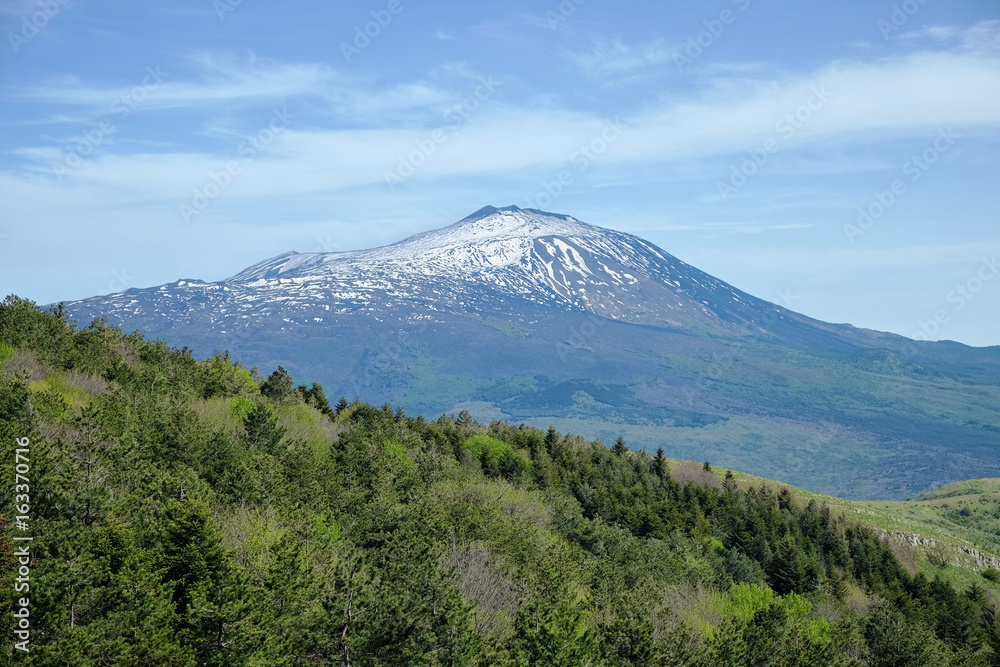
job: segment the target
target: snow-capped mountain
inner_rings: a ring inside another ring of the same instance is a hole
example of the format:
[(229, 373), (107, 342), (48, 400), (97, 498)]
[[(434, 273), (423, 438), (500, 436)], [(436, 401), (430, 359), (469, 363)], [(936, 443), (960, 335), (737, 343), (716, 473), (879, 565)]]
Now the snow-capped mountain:
[[(222, 282), (188, 280), (63, 304), (71, 317), (83, 324), (101, 316), (123, 329), (191, 348), (201, 358), (221, 350), (267, 374), (280, 363), (301, 382), (320, 381), (329, 394), (404, 405), (407, 411), (431, 417), (468, 408), (480, 420), (515, 419), (612, 440), (621, 433), (643, 439), (636, 444), (684, 458), (727, 460), (731, 466), (827, 492), (898, 496), (985, 473), (980, 454), (1000, 446), (1000, 404), (1000, 348), (984, 352), (949, 343), (921, 343), (898, 336), (817, 321), (752, 296), (685, 263), (636, 236), (587, 224), (570, 216), (510, 207), (487, 207), (454, 224), (378, 248), (336, 253), (286, 253), (258, 263)], [(829, 463), (821, 470), (814, 465), (819, 450)], [(886, 465), (899, 473), (885, 478)], [(1000, 477), (1000, 463), (988, 471)]]
[[(132, 290), (98, 299), (101, 312), (114, 321), (144, 320), (144, 328), (159, 321), (171, 328), (187, 321), (231, 333), (251, 321), (279, 316), (282, 328), (325, 321), (328, 317), (353, 313), (402, 313), (403, 321), (415, 305), (428, 311), (518, 315), (528, 304), (596, 315), (618, 321), (685, 329), (695, 325), (715, 327), (754, 326), (768, 316), (772, 325), (795, 315), (755, 298), (683, 262), (636, 236), (587, 224), (569, 216), (511, 206), (502, 208), (487, 207), (448, 227), (426, 232), (384, 247), (346, 252), (316, 253), (287, 252), (254, 265), (218, 284), (187, 279), (157, 288)], [(86, 310), (95, 300), (68, 304), (72, 311)]]
[(747, 304), (756, 300), (634, 236), (589, 225), (572, 217), (512, 206), (503, 208), (487, 207), (448, 227), (424, 233), (385, 247), (341, 253), (287, 253), (255, 265), (224, 282), (225, 288), (236, 289), (238, 284), (257, 291), (295, 291), (313, 306), (321, 302), (339, 309), (412, 300), (446, 300), (469, 310), (496, 310), (503, 299), (510, 299), (515, 310), (522, 300), (569, 309), (589, 311), (611, 319), (675, 326), (697, 320), (739, 320), (748, 317)]

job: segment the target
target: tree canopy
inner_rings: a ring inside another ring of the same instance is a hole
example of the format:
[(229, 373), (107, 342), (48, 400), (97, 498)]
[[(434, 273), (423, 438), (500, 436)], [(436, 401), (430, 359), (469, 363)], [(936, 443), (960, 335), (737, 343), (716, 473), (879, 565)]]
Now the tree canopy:
[[(78, 330), (57, 310), (45, 313), (29, 302), (10, 297), (0, 305), (0, 430), (9, 466), (14, 438), (30, 438), (32, 507), (31, 653), (21, 655), (8, 640), (0, 651), (12, 665), (650, 665), (1000, 665), (1000, 633), (995, 582), (987, 578), (964, 588), (909, 572), (877, 534), (818, 503), (807, 504), (768, 485), (737, 485), (731, 477), (676, 480), (661, 449), (655, 457), (562, 434), (503, 422), (479, 424), (467, 414), (431, 420), (342, 398), (332, 409), (320, 385), (297, 387), (281, 367), (263, 381), (224, 353), (205, 360), (100, 322)], [(15, 527), (0, 516), (0, 578), (11, 583), (17, 565), (11, 550)], [(16, 593), (10, 585), (0, 588), (0, 607), (10, 628)], [(13, 484), (0, 484), (2, 512), (14, 506)]]

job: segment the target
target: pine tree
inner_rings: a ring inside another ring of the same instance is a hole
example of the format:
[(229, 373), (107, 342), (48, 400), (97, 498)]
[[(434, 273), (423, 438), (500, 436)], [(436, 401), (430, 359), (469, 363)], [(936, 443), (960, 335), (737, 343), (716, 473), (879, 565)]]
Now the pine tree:
[(771, 564), (769, 579), (772, 588), (781, 595), (786, 595), (794, 591), (800, 591), (804, 587), (805, 579), (805, 564), (791, 534), (787, 533), (779, 546), (776, 555)]
[(553, 455), (555, 446), (558, 444), (560, 437), (554, 426), (550, 425), (546, 433), (544, 442), (546, 450), (551, 457)]
[(320, 383), (314, 381), (309, 389), (303, 391), (304, 386), (300, 387), (300, 393), (302, 393), (306, 403), (318, 409), (325, 415), (329, 417), (334, 416), (334, 411), (330, 406)]
[[(761, 665), (774, 664), (772, 661), (776, 655), (781, 655), (785, 649), (783, 640), (786, 639), (788, 614), (783, 607), (773, 604), (768, 607), (756, 612), (754, 616), (743, 632), (743, 638), (746, 643), (747, 650), (746, 665)], [(810, 666), (817, 664), (810, 662)]]
[(781, 489), (777, 497), (779, 509), (791, 509), (794, 503), (792, 495), (789, 489), (786, 487)]
[(220, 586), (229, 573), (230, 563), (224, 550), (219, 546), (220, 538), (218, 530), (210, 518), (210, 511), (204, 503), (190, 501), (175, 502), (170, 506), (163, 539), (162, 568), (164, 583), (173, 583), (173, 599), (178, 616), (182, 619), (183, 633), (189, 642), (195, 642), (202, 637), (199, 602), (203, 601), (207, 592)]
[(727, 470), (724, 480), (723, 485), (724, 490), (728, 493), (733, 493), (737, 488), (736, 482), (733, 474), (731, 470)]
[(279, 403), (284, 402), (290, 399), (294, 392), (294, 384), (292, 378), (284, 368), (279, 365), (275, 371), (267, 378), (260, 388), (261, 394)]
[(846, 583), (843, 577), (837, 576), (830, 581), (829, 588), (830, 594), (839, 601), (843, 601), (847, 593), (847, 588)]
[(76, 644), (60, 656), (60, 661), (72, 664), (177, 665), (192, 664), (194, 651), (181, 645), (176, 630), (179, 620), (171, 596), (172, 583), (162, 583), (148, 551), (137, 548), (131, 529), (120, 521), (112, 520), (94, 532), (93, 564), (85, 581), (79, 581), (80, 587), (74, 592), (67, 644)]
[(636, 618), (618, 618), (612, 623), (601, 628), (601, 636), (599, 644), (602, 658), (610, 664), (637, 665), (646, 665), (650, 666), (663, 664), (663, 657), (653, 640), (654, 628), (652, 622), (640, 615)]
[(989, 663), (990, 667), (1000, 667), (1000, 615), (992, 623), (985, 628), (985, 641), (993, 650)]
[(245, 441), (250, 450), (258, 449), (267, 453), (275, 453), (281, 440), (284, 436), (286, 430), (279, 425), (275, 412), (269, 405), (263, 402), (257, 402), (244, 419)]
[(470, 413), (466, 410), (462, 410), (459, 414), (455, 422), (457, 427), (464, 429), (468, 429), (472, 427), (474, 423), (474, 421)]
[(549, 601), (539, 601), (523, 608), (519, 614), (516, 634), (513, 640), (512, 656), (516, 665), (545, 665), (555, 667), (576, 667), (580, 665), (593, 664), (599, 659), (598, 636), (587, 625), (580, 610), (565, 601), (554, 604)]
[[(431, 423), (342, 398), (335, 412), (351, 419), (317, 436), (312, 411), (276, 406), (282, 392), (259, 395), (248, 371), (221, 355), (199, 363), (187, 351), (121, 334), (101, 323), (77, 333), (54, 314), (59, 343), (43, 338), (49, 326), (10, 301), (0, 305), (0, 432), (8, 444), (30, 438), (33, 529), (40, 538), (32, 543), (32, 647), (32, 664), (113, 665), (514, 665), (770, 665), (774, 667), (842, 665), (851, 654), (873, 665), (1000, 664), (1000, 631), (985, 583), (958, 594), (947, 581), (908, 576), (875, 534), (817, 504), (764, 488), (741, 491), (727, 472), (722, 492), (670, 479), (664, 452), (628, 454), (623, 438), (611, 448), (573, 436), (501, 423), (460, 429), (453, 414)], [(731, 580), (769, 597), (767, 604), (736, 615), (723, 603), (714, 632), (654, 629), (648, 617), (662, 588), (678, 581), (707, 581), (721, 595)], [(777, 598), (764, 581), (781, 593), (809, 589), (826, 570), (825, 589), (842, 598), (848, 576), (875, 601), (860, 613), (840, 604), (833, 629), (798, 594)], [(496, 439), (492, 467), (510, 482), (496, 485), (479, 466), (459, 466), (463, 445), (478, 430)], [(19, 565), (8, 543), (15, 526), (0, 518), (0, 576), (11, 582)], [(4, 364), (31, 351), (44, 380), (30, 383)], [(100, 393), (81, 387), (63, 395), (65, 370), (102, 377)], [(288, 400), (325, 409), (321, 386), (294, 388)], [(447, 563), (476, 542), (489, 557), (453, 567)], [(13, 508), (14, 484), (0, 485), (0, 507)], [(0, 596), (0, 613), (11, 613), (12, 587)], [(495, 633), (479, 631), (485, 616), (495, 619)], [(17, 336), (26, 347), (13, 347), (2, 332)], [(12, 663), (10, 641), (0, 655)]]
[(662, 447), (657, 449), (657, 451), (653, 463), (653, 472), (661, 479), (665, 478), (669, 472), (668, 466), (664, 455), (664, 451)]

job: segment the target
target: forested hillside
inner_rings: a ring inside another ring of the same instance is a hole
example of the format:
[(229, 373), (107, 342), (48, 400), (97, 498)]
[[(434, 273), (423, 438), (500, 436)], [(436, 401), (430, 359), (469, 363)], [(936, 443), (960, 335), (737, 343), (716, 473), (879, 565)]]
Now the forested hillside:
[[(400, 408), (328, 400), (319, 384), (298, 387), (284, 369), (248, 370), (223, 352), (206, 361), (98, 322), (77, 331), (61, 312), (42, 313), (33, 303), (9, 297), (0, 307), (0, 435), (4, 444), (0, 492), (0, 607), (7, 630), (1, 654), (11, 665), (88, 665), (699, 665), (1000, 665), (1000, 604), (995, 583), (985, 578), (960, 590), (946, 581), (910, 573), (872, 531), (815, 502), (808, 503), (765, 484), (745, 488), (699, 467), (557, 433), (499, 422), (479, 425), (465, 415), (413, 420)], [(14, 449), (30, 440), (30, 519), (27, 533), (15, 526)], [(30, 593), (15, 593), (14, 537), (32, 535)], [(30, 653), (14, 649), (15, 610), (30, 596)]]

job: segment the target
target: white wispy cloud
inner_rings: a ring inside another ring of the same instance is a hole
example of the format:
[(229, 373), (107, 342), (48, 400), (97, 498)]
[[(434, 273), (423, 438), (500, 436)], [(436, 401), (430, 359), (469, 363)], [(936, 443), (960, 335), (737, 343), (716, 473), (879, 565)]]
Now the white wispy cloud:
[(962, 43), (965, 48), (976, 51), (996, 53), (1000, 52), (1000, 20), (990, 20), (979, 22), (962, 32)]
[[(643, 164), (676, 165), (742, 153), (776, 133), (776, 123), (824, 90), (829, 95), (782, 145), (782, 150), (870, 142), (872, 137), (931, 136), (938, 127), (971, 128), (995, 137), (1000, 127), (1000, 58), (976, 53), (937, 51), (875, 61), (837, 61), (809, 72), (772, 78), (720, 74), (702, 91), (634, 109), (617, 120), (622, 131), (590, 166), (587, 177), (601, 169), (641, 169)], [(172, 80), (159, 104), (180, 106), (298, 94), (316, 95), (330, 105), (328, 126), (291, 126), (282, 131), (226, 191), (226, 198), (289, 197), (349, 190), (363, 186), (384, 187), (385, 177), (443, 126), (441, 112), (461, 94), (461, 86), (430, 80), (385, 85), (354, 79), (315, 64), (276, 65), (258, 62), (250, 69), (206, 58), (205, 73), (196, 81)], [(536, 189), (538, 179), (572, 166), (580, 149), (600, 139), (610, 121), (596, 114), (550, 104), (516, 104), (498, 98), (484, 101), (460, 128), (445, 128), (444, 141), (434, 141), (432, 154), (425, 155), (409, 184), (441, 183), (449, 179), (481, 177), (514, 179)], [(0, 172), (0, 189), (30, 210), (41, 200), (71, 208), (78, 202), (112, 197), (114, 201), (179, 201), (235, 155), (217, 150), (146, 150), (93, 155), (60, 186), (37, 179), (54, 155), (46, 146), (21, 146), (19, 156), (35, 163)], [(38, 92), (53, 104), (78, 104), (80, 99), (104, 101), (107, 91), (81, 85), (68, 91)], [(367, 116), (368, 124), (343, 123), (344, 117)], [(231, 127), (209, 125), (219, 132), (237, 132)]]
[(926, 26), (916, 30), (909, 31), (898, 36), (898, 39), (905, 41), (910, 41), (929, 38), (936, 41), (945, 41), (960, 33), (958, 28), (951, 26)]
[(8, 91), (8, 96), (15, 101), (60, 106), (106, 109), (135, 86), (144, 85), (151, 90), (142, 103), (145, 109), (168, 109), (249, 103), (307, 95), (326, 88), (334, 82), (346, 80), (337, 71), (323, 65), (312, 63), (281, 64), (253, 57), (244, 62), (202, 54), (193, 61), (197, 74), (186, 79), (158, 63), (150, 63), (136, 74), (136, 82), (126, 87), (102, 86), (87, 82), (78, 76), (55, 77), (36, 84)]
[(563, 56), (581, 70), (586, 76), (597, 79), (605, 79), (613, 77), (620, 82), (623, 77), (633, 77), (647, 68), (660, 66), (671, 59), (672, 53), (666, 47), (664, 40), (660, 39), (645, 43), (631, 44), (616, 40), (596, 40), (588, 51), (566, 51)]
[(317, 103), (311, 105), (333, 125), (346, 122), (370, 126), (396, 123), (411, 124), (422, 122), (429, 114), (440, 116), (451, 106), (471, 94), (480, 81), (479, 75), (462, 63), (447, 63), (429, 72), (426, 79), (383, 85), (369, 77), (316, 63), (280, 63), (251, 55), (241, 60), (202, 54), (188, 62), (188, 71), (180, 72), (155, 64), (137, 72), (134, 83), (122, 87), (96, 84), (77, 76), (54, 77), (28, 86), (7, 88), (5, 95), (12, 103), (36, 105), (44, 111), (25, 124), (81, 124), (121, 106), (121, 99), (142, 95), (137, 103), (145, 111), (188, 109), (207, 111), (218, 109), (228, 114), (236, 110), (309, 97)]
[(967, 51), (986, 54), (991, 53), (1000, 53), (1000, 20), (981, 20), (966, 28), (942, 25), (925, 26), (917, 30), (909, 31), (900, 35), (898, 39), (905, 41), (929, 40), (940, 43), (953, 42), (959, 47)]

